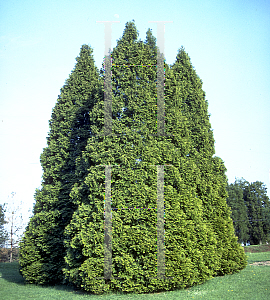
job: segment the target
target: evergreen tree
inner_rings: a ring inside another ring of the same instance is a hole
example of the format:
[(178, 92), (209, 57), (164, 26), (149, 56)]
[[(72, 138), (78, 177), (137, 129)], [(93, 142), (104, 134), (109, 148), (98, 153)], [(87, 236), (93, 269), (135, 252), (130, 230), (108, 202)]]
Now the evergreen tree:
[[(207, 102), (202, 88), (202, 81), (198, 78), (187, 54), (181, 48), (172, 69), (165, 63), (166, 135), (157, 135), (156, 68), (148, 65), (156, 65), (155, 44), (149, 31), (146, 43), (137, 40), (138, 34), (134, 22), (127, 22), (123, 35), (112, 53), (112, 135), (104, 135), (104, 109), (105, 105), (103, 97), (96, 103), (89, 114), (92, 121), (91, 134), (81, 158), (77, 159), (76, 172), (78, 178), (71, 192), (71, 197), (78, 207), (65, 231), (66, 265), (63, 270), (66, 280), (85, 290), (98, 294), (110, 290), (141, 293), (175, 289), (201, 283), (215, 275), (227, 274), (238, 271), (246, 266), (246, 258), (242, 247), (237, 243), (227, 202), (225, 167), (221, 159), (214, 156), (214, 140), (207, 110)], [(156, 165), (172, 165), (164, 167), (164, 199), (166, 216), (165, 227), (166, 279), (157, 276), (157, 179), (159, 175)], [(105, 166), (111, 165), (112, 223), (112, 276), (109, 281), (104, 278), (105, 257), (104, 234), (104, 188), (108, 182), (104, 175), (109, 173)], [(101, 77), (104, 82), (105, 72), (101, 70)], [(105, 61), (104, 67), (108, 68), (109, 64)]]
[(269, 244), (270, 240), (270, 205), (267, 205), (263, 211), (263, 215), (262, 217), (264, 221), (264, 230), (266, 237), (265, 239)]
[(157, 56), (157, 52), (156, 39), (153, 35), (150, 28), (149, 28), (146, 33), (146, 37), (145, 44), (149, 46), (150, 50), (151, 51), (153, 52), (151, 57), (155, 60), (154, 61), (156, 60)]
[(249, 241), (251, 245), (255, 245), (264, 243), (269, 240), (269, 219), (268, 221), (270, 203), (265, 186), (261, 181), (257, 181), (252, 183), (245, 187), (244, 194), (244, 200), (247, 207), (248, 214), (249, 220)]
[(33, 210), (33, 215), (26, 229), (24, 236), (20, 245), (20, 272), (28, 282), (41, 284), (62, 282), (63, 278), (62, 268), (64, 264), (65, 249), (63, 243), (63, 232), (77, 206), (72, 200), (69, 195), (72, 187), (77, 180), (75, 173), (75, 167), (76, 159), (80, 157), (82, 150), (86, 147), (87, 140), (90, 135), (90, 123), (89, 112), (93, 106), (96, 98), (100, 98), (98, 86), (98, 71), (94, 64), (94, 60), (92, 56), (93, 51), (88, 45), (83, 45), (80, 50), (80, 54), (76, 59), (77, 62), (74, 69), (62, 89), (52, 113), (51, 119), (49, 123), (50, 129), (49, 135), (47, 141), (48, 146), (44, 149), (40, 159), (43, 170), (43, 175), (42, 188), (35, 193), (35, 204)]
[(220, 258), (216, 263), (220, 265), (217, 274), (220, 275), (227, 274), (238, 270), (246, 266), (244, 250), (238, 243), (234, 233), (233, 224), (230, 216), (231, 212), (226, 202), (227, 195), (226, 188), (227, 184), (226, 169), (223, 162), (220, 158), (215, 156), (214, 140), (208, 113), (208, 103), (205, 97), (205, 93), (202, 89), (202, 81), (197, 75), (188, 55), (182, 46), (177, 55), (176, 61), (172, 66), (172, 70), (175, 75), (177, 83), (177, 88), (181, 96), (181, 108), (182, 114), (188, 119), (188, 128), (192, 145), (187, 155), (189, 159), (193, 161), (199, 171), (197, 176), (192, 178), (192, 183), (195, 189), (196, 196), (202, 201), (204, 218), (210, 228), (215, 232), (217, 239), (217, 247)]
[(227, 190), (228, 194), (227, 202), (232, 211), (232, 212), (231, 216), (234, 223), (234, 227), (235, 233), (238, 238), (238, 242), (243, 243), (246, 245), (249, 239), (248, 219), (247, 208), (246, 208), (243, 196), (243, 190), (241, 186), (241, 181), (237, 180), (235, 180), (235, 182), (227, 186)]

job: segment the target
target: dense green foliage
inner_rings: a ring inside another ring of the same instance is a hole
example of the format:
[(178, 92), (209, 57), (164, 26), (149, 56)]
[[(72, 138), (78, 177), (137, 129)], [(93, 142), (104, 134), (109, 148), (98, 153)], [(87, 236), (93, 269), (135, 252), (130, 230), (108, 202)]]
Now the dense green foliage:
[(252, 183), (247, 186), (244, 191), (244, 200), (247, 208), (249, 221), (249, 241), (251, 245), (259, 244), (263, 244), (267, 241), (270, 241), (269, 213), (270, 203), (269, 198), (268, 198), (265, 185), (261, 182), (257, 181)]
[[(243, 249), (237, 242), (227, 201), (225, 169), (222, 159), (215, 157), (214, 140), (208, 113), (208, 106), (202, 87), (202, 82), (196, 73), (185, 50), (180, 48), (173, 66), (168, 66), (164, 61), (165, 81), (164, 89), (165, 111), (165, 135), (160, 134), (157, 124), (157, 49), (154, 38), (148, 29), (145, 43), (138, 41), (138, 33), (133, 22), (128, 22), (123, 34), (111, 54), (112, 64), (112, 135), (105, 135), (104, 94), (108, 92), (104, 87), (105, 69), (109, 63), (105, 61), (98, 81), (92, 61), (83, 61), (91, 66), (91, 77), (97, 88), (89, 81), (85, 84), (88, 94), (81, 87), (86, 71), (74, 72), (78, 80), (65, 86), (53, 112), (49, 140), (41, 160), (44, 170), (42, 191), (37, 191), (34, 215), (29, 224), (21, 248), (21, 273), (30, 282), (44, 283), (63, 279), (82, 289), (98, 294), (111, 290), (142, 293), (171, 290), (201, 283), (216, 275), (230, 274), (246, 267), (246, 258)], [(157, 277), (157, 192), (158, 166), (164, 166), (165, 241), (166, 279)], [(105, 165), (111, 166), (112, 223), (112, 279), (104, 280), (104, 213)], [(75, 130), (81, 105), (85, 108), (85, 125), (80, 124), (82, 131)], [(75, 94), (86, 100), (78, 106), (72, 101)], [(74, 130), (77, 139), (71, 137)], [(75, 70), (81, 65), (79, 60)]]
[(49, 123), (50, 129), (48, 140), (48, 146), (44, 149), (40, 159), (43, 170), (43, 178), (41, 190), (36, 190), (35, 198), (36, 202), (33, 211), (34, 214), (28, 225), (20, 246), (20, 260), (21, 272), (28, 282), (41, 284), (61, 281), (63, 279), (62, 268), (64, 264), (64, 260), (65, 252), (63, 242), (63, 232), (77, 206), (72, 201), (69, 195), (71, 188), (77, 180), (75, 173), (75, 166), (76, 160), (80, 155), (86, 144), (89, 135), (90, 125), (89, 113), (95, 101), (96, 93), (96, 87), (98, 83), (98, 71), (94, 64), (91, 47), (86, 46), (82, 46), (76, 65), (70, 76), (61, 90), (57, 103), (52, 113), (52, 117)]
[(242, 187), (244, 183), (238, 180), (235, 181), (235, 182), (227, 186), (228, 195), (227, 202), (232, 212), (231, 216), (234, 223), (234, 227), (235, 233), (238, 238), (238, 242), (243, 244), (246, 245), (249, 239), (248, 218), (247, 208), (243, 197), (243, 189)]
[[(202, 201), (203, 211), (203, 217), (209, 227), (215, 234), (217, 243), (216, 247), (219, 257), (215, 263), (219, 266), (217, 274), (222, 275), (236, 270), (243, 265), (243, 251), (237, 244), (237, 240), (234, 234), (233, 226), (230, 216), (230, 211), (227, 205), (226, 200), (227, 195), (226, 190), (226, 185), (227, 179), (225, 174), (226, 170), (223, 162), (219, 157), (213, 156), (215, 154), (214, 145), (214, 139), (209, 120), (207, 99), (205, 101), (205, 94), (202, 88), (202, 81), (197, 75), (186, 52), (182, 48), (179, 52), (175, 63), (172, 67), (177, 83), (177, 88), (180, 93), (180, 104), (182, 115), (187, 117), (188, 123), (188, 129), (193, 146), (188, 149), (188, 159), (193, 161), (192, 172), (184, 172), (183, 176), (186, 182), (190, 182), (194, 188), (197, 197)], [(187, 179), (187, 174), (192, 175)], [(175, 92), (173, 97), (175, 98)]]
[(234, 224), (235, 234), (238, 236), (239, 242), (246, 244), (248, 243), (252, 245), (261, 244), (266, 242), (270, 242), (270, 201), (264, 184), (258, 181), (250, 183), (243, 179), (237, 180), (234, 183), (227, 186), (228, 195), (227, 202), (232, 211), (232, 217)]

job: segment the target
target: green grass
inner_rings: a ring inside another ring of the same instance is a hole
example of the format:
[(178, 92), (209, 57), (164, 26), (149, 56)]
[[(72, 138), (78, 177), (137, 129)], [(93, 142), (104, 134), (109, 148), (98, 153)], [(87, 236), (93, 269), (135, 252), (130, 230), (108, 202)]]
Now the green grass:
[(258, 262), (259, 261), (270, 261), (270, 252), (260, 252), (258, 253), (246, 253), (246, 254), (248, 258), (248, 263)]
[[(270, 266), (253, 266), (249, 265), (243, 270), (236, 274), (223, 276), (214, 278), (201, 285), (186, 289), (152, 294), (115, 294), (111, 293), (106, 295), (93, 295), (73, 290), (71, 287), (60, 285), (58, 286), (44, 287), (31, 284), (25, 284), (23, 279), (18, 271), (18, 261), (11, 263), (0, 263), (0, 298), (6, 300), (39, 299), (62, 300), (60, 299), (70, 300), (85, 299), (96, 300), (100, 299), (104, 300), (125, 299), (142, 299), (146, 300), (155, 299), (215, 299), (270, 299)], [(270, 260), (270, 252), (263, 252), (261, 253), (247, 253), (248, 257), (248, 262), (251, 263), (258, 261), (265, 261)]]

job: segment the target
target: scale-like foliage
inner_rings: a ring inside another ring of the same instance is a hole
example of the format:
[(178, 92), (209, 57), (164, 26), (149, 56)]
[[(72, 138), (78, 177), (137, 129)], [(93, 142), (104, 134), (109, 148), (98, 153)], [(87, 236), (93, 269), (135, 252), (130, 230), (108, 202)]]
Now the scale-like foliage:
[(63, 230), (70, 221), (73, 213), (77, 206), (72, 200), (69, 195), (72, 187), (77, 180), (75, 173), (75, 167), (76, 159), (80, 157), (82, 151), (86, 147), (87, 140), (90, 135), (90, 125), (89, 112), (93, 106), (96, 98), (100, 98), (98, 86), (98, 71), (94, 64), (92, 54), (93, 50), (88, 45), (83, 45), (82, 47), (74, 69), (61, 90), (57, 103), (53, 110), (51, 119), (49, 123), (50, 127), (50, 131), (47, 140), (48, 145), (41, 155), (41, 163), (43, 170), (43, 178), (41, 190), (36, 190), (35, 198), (36, 202), (33, 211), (34, 214), (27, 227), (24, 236), (20, 245), (20, 272), (28, 282), (42, 284), (59, 282), (63, 280), (62, 268), (64, 264), (65, 249), (63, 243)]
[[(177, 55), (175, 64), (170, 68), (164, 60), (165, 81), (164, 90), (165, 114), (165, 134), (161, 134), (160, 123), (162, 116), (158, 112), (160, 69), (157, 58), (160, 54), (152, 33), (148, 29), (145, 43), (138, 40), (138, 32), (133, 22), (127, 22), (123, 35), (111, 53), (112, 68), (107, 73), (110, 60), (106, 59), (98, 77), (89, 49), (83, 45), (75, 70), (64, 88), (53, 112), (48, 147), (44, 149), (41, 160), (44, 171), (42, 189), (36, 192), (36, 203), (33, 216), (27, 228), (20, 250), (21, 273), (29, 282), (48, 283), (63, 280), (85, 290), (98, 294), (111, 290), (119, 290), (125, 292), (147, 293), (186, 287), (201, 283), (215, 275), (232, 273), (245, 267), (246, 263), (244, 252), (237, 242), (227, 202), (225, 167), (221, 159), (214, 156), (214, 140), (209, 119), (207, 102), (202, 87), (202, 83), (191, 64), (188, 56), (182, 47)], [(104, 278), (105, 264), (105, 236), (109, 231), (104, 225), (104, 209), (105, 187), (109, 184), (111, 190), (112, 246), (112, 275), (110, 279)], [(157, 254), (163, 244), (160, 238), (160, 205), (157, 201), (162, 168), (157, 166), (164, 166), (165, 246), (165, 279), (157, 276), (160, 271), (157, 267)], [(111, 72), (112, 96), (112, 134), (108, 135), (108, 112), (104, 97), (110, 90), (104, 81)]]
[(181, 48), (178, 53), (176, 60), (172, 67), (174, 73), (178, 83), (182, 99), (182, 112), (188, 119), (190, 135), (192, 142), (192, 146), (188, 157), (195, 162), (200, 171), (198, 177), (192, 180), (196, 186), (196, 196), (201, 199), (203, 206), (204, 218), (215, 233), (217, 237), (218, 249), (220, 256), (220, 267), (218, 274), (222, 275), (236, 271), (242, 268), (246, 265), (244, 250), (237, 242), (234, 232), (233, 224), (230, 215), (230, 210), (226, 202), (227, 194), (226, 188), (227, 180), (225, 173), (226, 169), (223, 162), (219, 157), (213, 156), (215, 154), (213, 134), (211, 128), (208, 111), (208, 105), (202, 86), (202, 82), (196, 73), (185, 50)]
[[(154, 40), (149, 30), (145, 44), (137, 40), (138, 34), (133, 22), (127, 23), (124, 33), (112, 53), (112, 99), (113, 131), (111, 136), (104, 135), (104, 99), (100, 99), (91, 112), (90, 117), (94, 125), (91, 130), (93, 134), (89, 139), (85, 150), (81, 159), (77, 161), (78, 181), (72, 189), (71, 196), (79, 206), (65, 232), (65, 244), (67, 249), (66, 266), (63, 270), (67, 280), (84, 289), (98, 294), (110, 290), (141, 293), (175, 289), (200, 283), (215, 275), (235, 272), (245, 267), (246, 263), (244, 252), (235, 237), (229, 209), (226, 203), (226, 170), (221, 159), (214, 157), (214, 140), (207, 111), (207, 105), (201, 82), (193, 68), (187, 55), (183, 49), (179, 51), (176, 62), (171, 69), (165, 62), (165, 85), (166, 135), (157, 135), (157, 114), (156, 69), (157, 61)], [(166, 279), (157, 278), (157, 165), (172, 165), (164, 167), (165, 241)], [(112, 221), (112, 278), (108, 281), (102, 278), (104, 274), (104, 196), (105, 182), (104, 173), (105, 165), (111, 165)]]

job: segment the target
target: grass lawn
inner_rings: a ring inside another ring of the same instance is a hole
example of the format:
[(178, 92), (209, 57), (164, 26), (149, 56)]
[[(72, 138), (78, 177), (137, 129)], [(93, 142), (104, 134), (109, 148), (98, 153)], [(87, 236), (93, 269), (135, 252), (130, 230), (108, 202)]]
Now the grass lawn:
[(250, 265), (253, 263), (270, 261), (270, 252), (257, 252), (251, 253), (247, 252), (249, 265), (243, 270), (236, 274), (223, 276), (214, 278), (201, 285), (186, 289), (152, 294), (114, 294), (94, 295), (72, 290), (73, 289), (63, 285), (48, 287), (37, 286), (32, 284), (25, 284), (23, 279), (18, 271), (18, 262), (8, 263), (0, 263), (0, 299), (10, 300), (35, 299), (51, 300), (55, 299), (59, 300), (63, 299), (67, 300), (76, 299), (88, 299), (95, 300), (100, 299), (104, 300), (119, 299), (173, 299), (223, 299), (270, 299), (270, 265)]

